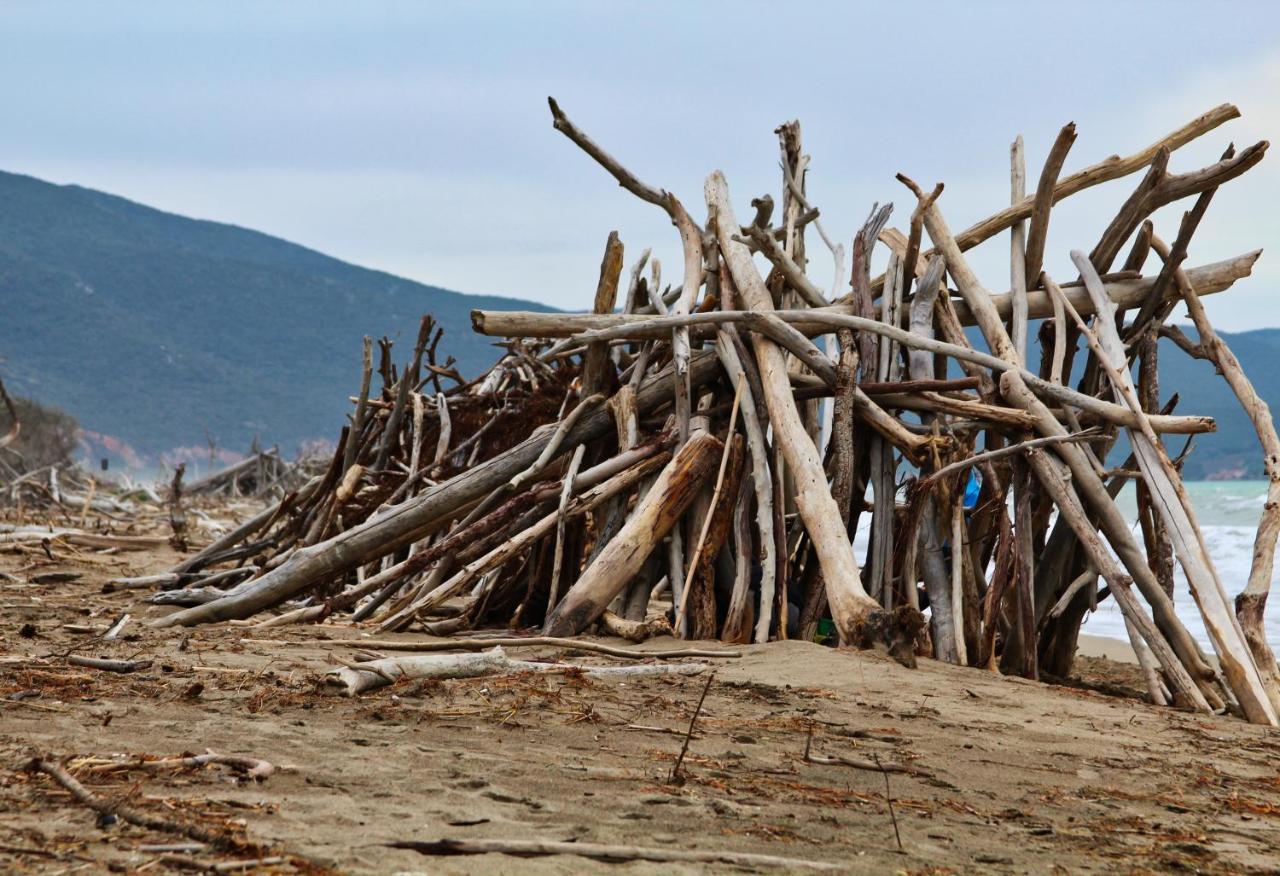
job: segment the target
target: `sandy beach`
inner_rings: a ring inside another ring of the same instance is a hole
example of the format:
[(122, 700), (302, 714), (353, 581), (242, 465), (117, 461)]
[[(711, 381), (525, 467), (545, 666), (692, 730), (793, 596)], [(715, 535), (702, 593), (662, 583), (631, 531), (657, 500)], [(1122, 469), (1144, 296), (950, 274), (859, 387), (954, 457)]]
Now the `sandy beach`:
[[(80, 579), (47, 584), (0, 583), (0, 749), (7, 767), (0, 785), (0, 867), (7, 872), (49, 872), (51, 866), (168, 872), (193, 863), (280, 858), (259, 872), (577, 873), (601, 866), (574, 856), (427, 858), (387, 843), (448, 838), (570, 840), (701, 851), (726, 849), (833, 863), (842, 872), (1269, 872), (1280, 840), (1280, 790), (1274, 768), (1280, 745), (1274, 733), (1228, 717), (1202, 717), (1144, 704), (1123, 643), (1085, 638), (1081, 680), (1057, 687), (924, 660), (912, 671), (879, 654), (794, 642), (742, 648), (740, 659), (709, 660), (716, 672), (677, 782), (669, 779), (705, 677), (604, 681), (564, 672), (398, 685), (354, 699), (336, 697), (316, 684), (322, 672), (354, 652), (342, 644), (368, 634), (335, 624), (256, 630), (223, 626), (157, 632), (143, 622), (168, 609), (146, 606), (135, 592), (102, 594), (107, 578), (163, 569), (175, 556), (166, 548), (149, 553), (87, 558), (68, 565)], [(95, 815), (48, 780), (17, 769), (34, 754), (60, 759), (180, 755), (208, 750), (266, 759), (277, 771), (263, 783), (247, 781), (217, 767), (156, 772), (122, 767), (85, 779), (92, 792), (236, 836), (236, 848), (154, 851), (183, 838), (126, 825), (96, 826)], [(151, 668), (127, 675), (69, 667), (61, 654), (153, 660)], [(610, 873), (729, 872), (729, 867), (634, 862)], [(116, 642), (93, 641), (95, 632), (126, 611), (136, 618)], [(597, 665), (601, 658), (539, 648), (521, 655)], [(15, 571), (23, 558), (0, 553), (0, 571)], [(668, 638), (640, 646), (658, 650), (679, 645)], [(860, 767), (878, 761), (893, 773)]]

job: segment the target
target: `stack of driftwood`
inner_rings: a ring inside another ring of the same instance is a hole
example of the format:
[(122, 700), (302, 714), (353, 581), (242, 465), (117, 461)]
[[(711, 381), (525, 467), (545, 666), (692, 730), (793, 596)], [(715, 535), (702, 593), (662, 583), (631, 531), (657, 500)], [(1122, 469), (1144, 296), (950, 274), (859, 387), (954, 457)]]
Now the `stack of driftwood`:
[(235, 498), (245, 496), (264, 496), (276, 489), (278, 497), (291, 477), (296, 477), (295, 466), (284, 462), (277, 447), (265, 451), (254, 446), (246, 458), (184, 485), (181, 490), (188, 496)]
[[(831, 238), (809, 196), (799, 123), (779, 127), (780, 197), (759, 196), (741, 216), (722, 173), (710, 175), (698, 210), (642, 181), (578, 128), (551, 100), (554, 125), (633, 194), (668, 213), (683, 247), (680, 278), (668, 287), (648, 250), (626, 271), (618, 235), (608, 237), (591, 314), (475, 312), (475, 330), (505, 340), (506, 352), (489, 373), (468, 382), (435, 357), (440, 333), (425, 319), (409, 362), (398, 372), (384, 341), (376, 374), (367, 340), (363, 384), (328, 470), (185, 562), (178, 573), (252, 561), (259, 568), (245, 581), (162, 622), (187, 625), (242, 618), (295, 602), (270, 623), (320, 619), (339, 611), (391, 631), (421, 626), (438, 633), (484, 626), (541, 627), (547, 635), (576, 635), (600, 621), (613, 632), (632, 632), (662, 608), (679, 636), (742, 642), (830, 633), (844, 645), (885, 645), (905, 662), (914, 654), (1034, 676), (1069, 671), (1082, 619), (1104, 598), (1121, 607), (1153, 700), (1206, 711), (1230, 708), (1259, 723), (1277, 724), (1280, 684), (1261, 623), (1280, 520), (1280, 445), (1267, 410), (1206, 318), (1201, 299), (1249, 275), (1258, 251), (1194, 268), (1183, 263), (1215, 190), (1262, 160), (1265, 141), (1186, 173), (1169, 170), (1170, 154), (1239, 114), (1233, 106), (1219, 106), (1143, 150), (1062, 175), (1076, 129), (1062, 128), (1029, 195), (1021, 137), (1011, 147), (1011, 205), (956, 234), (943, 217), (941, 184), (928, 191), (901, 175), (911, 203), (901, 230), (890, 225), (891, 207), (875, 207), (847, 250)], [(1212, 419), (1173, 411), (1176, 396), (1162, 403), (1156, 362), (1160, 336), (1213, 361), (1256, 423), (1272, 485), (1248, 583), (1233, 604), (1205, 546), (1179, 475), (1178, 439), (1214, 429)], [(1058, 281), (1043, 270), (1052, 206), (1070, 194), (1141, 172), (1131, 194), (1088, 252), (1070, 252), (1075, 276)], [(1216, 667), (1188, 631), (1173, 605), (1174, 560), (1181, 565), (1216, 650)], [(1009, 250), (1010, 276), (980, 280), (964, 252), (998, 236)], [(1162, 206), (1189, 198), (1190, 207), (1167, 241), (1149, 218)], [(1114, 499), (1127, 481), (1137, 481), (1140, 535), (1128, 526)], [(823, 290), (806, 273), (816, 247), (834, 266), (834, 287)], [(1184, 303), (1199, 334), (1194, 342), (1166, 319)], [(869, 519), (869, 546), (855, 553), (852, 534)], [(888, 252), (884, 271), (871, 270), (878, 243)], [(1129, 458), (1109, 453), (1123, 433)]]

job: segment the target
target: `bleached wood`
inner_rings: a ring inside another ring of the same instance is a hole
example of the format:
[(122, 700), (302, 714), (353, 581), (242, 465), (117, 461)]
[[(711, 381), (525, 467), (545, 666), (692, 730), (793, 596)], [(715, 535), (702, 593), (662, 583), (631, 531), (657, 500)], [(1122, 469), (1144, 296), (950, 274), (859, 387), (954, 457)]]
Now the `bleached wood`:
[(1280, 721), (1236, 619), (1230, 609), (1227, 594), (1210, 555), (1182, 480), (1147, 423), (1127, 366), (1125, 349), (1115, 325), (1115, 312), (1088, 257), (1078, 249), (1070, 254), (1093, 298), (1098, 316), (1091, 331), (1097, 345), (1094, 351), (1111, 382), (1117, 396), (1140, 416), (1140, 428), (1129, 430), (1130, 442), (1152, 498), (1152, 503), (1165, 522), (1167, 531), (1218, 656), (1221, 670), (1249, 721), (1276, 726)]
[[(663, 339), (671, 328), (649, 325), (653, 317), (645, 314), (572, 314), (518, 311), (495, 311), (476, 309), (471, 312), (472, 328), (480, 334), (499, 337), (564, 338), (592, 330), (612, 328), (629, 324), (644, 323), (646, 327), (633, 337), (649, 339)], [(1189, 269), (1185, 272), (1196, 294), (1203, 297), (1225, 291), (1237, 281), (1249, 276), (1262, 250), (1255, 250), (1228, 259)], [(1131, 279), (1113, 279), (1105, 282), (1109, 297), (1121, 309), (1141, 306), (1156, 283), (1155, 276)], [(858, 315), (851, 304), (836, 304), (797, 312), (815, 318), (809, 321), (798, 315), (787, 320), (810, 337), (829, 331), (828, 324), (817, 320), (824, 314)], [(1028, 315), (1031, 320), (1053, 316), (1053, 302), (1046, 291), (1037, 290), (1028, 293)], [(1081, 315), (1091, 315), (1094, 307), (1081, 283), (1072, 283), (1062, 287)], [(987, 294), (1000, 319), (1008, 319), (1012, 312), (1011, 293)], [(967, 304), (957, 300), (955, 306), (962, 325), (977, 324)], [(1164, 294), (1168, 301), (1179, 300), (1178, 291), (1170, 285)]]
[[(1028, 279), (1026, 272), (1026, 228), (1024, 220), (1019, 219), (1011, 227), (1010, 289), (1011, 301), (1011, 338), (1020, 360), (1025, 363), (1027, 351), (1028, 313), (1027, 291)], [(1023, 136), (1018, 135), (1011, 147), (1011, 200), (1015, 206), (1026, 199), (1026, 175)]]
[[(862, 641), (866, 620), (878, 607), (861, 586), (859, 569), (837, 507), (828, 490), (822, 462), (802, 423), (791, 389), (782, 350), (769, 338), (753, 335), (753, 348), (760, 366), (766, 401), (775, 438), (794, 477), (796, 506), (820, 560), (830, 608), (842, 641), (853, 644)], [(738, 226), (730, 203), (728, 189), (723, 175), (717, 171), (706, 180), (705, 191), (708, 207), (714, 219), (721, 252), (748, 309), (767, 312), (773, 309), (772, 301), (746, 246), (735, 239), (733, 232)]]
[(704, 432), (694, 434), (663, 469), (648, 492), (619, 531), (599, 553), (546, 619), (543, 631), (545, 635), (559, 636), (576, 634), (596, 620), (614, 598), (639, 571), (645, 561), (684, 513), (713, 469), (723, 443)]
[[(761, 549), (758, 559), (761, 571), (761, 606), (755, 633), (755, 642), (767, 642), (773, 601), (776, 590), (776, 568), (774, 518), (772, 507), (772, 476), (770, 468), (770, 457), (763, 426), (757, 413), (756, 400), (732, 339), (724, 328), (720, 328), (715, 348), (725, 371), (734, 385), (736, 394), (742, 394), (741, 408), (751, 463), (751, 478), (756, 501), (756, 517)], [(738, 576), (730, 600), (724, 626), (726, 640), (738, 641), (744, 634), (748, 576)]]
[[(1210, 690), (1213, 674), (1198, 646), (1174, 611), (1172, 603), (1155, 578), (1127, 523), (1084, 452), (1076, 444), (1064, 443), (1056, 447), (1057, 454), (1066, 462), (1072, 473), (1072, 484), (1063, 494), (1069, 499), (1077, 496), (1088, 505), (1111, 546), (1155, 612), (1156, 621), (1192, 677)], [(999, 358), (1017, 364), (1018, 357), (986, 290), (968, 265), (936, 204), (927, 211), (925, 220), (930, 236), (947, 261), (948, 270), (974, 314), (988, 343)], [(1028, 387), (1023, 369), (1010, 369), (1000, 376), (1000, 391), (1007, 401), (1035, 415), (1038, 421), (1037, 429), (1043, 436), (1064, 435), (1067, 431)], [(1041, 450), (1029, 455), (1040, 482), (1055, 479)]]
[[(1219, 336), (1209, 320), (1203, 304), (1190, 288), (1190, 281), (1180, 267), (1174, 273), (1174, 279), (1199, 335), (1198, 346), (1205, 352), (1229, 385), (1253, 425), (1263, 451), (1263, 466), (1269, 482), (1264, 508), (1255, 535), (1250, 572), (1246, 587), (1235, 599), (1236, 615), (1274, 707), (1280, 713), (1280, 671), (1266, 635), (1264, 612), (1271, 585), (1277, 540), (1280, 535), (1280, 438), (1268, 405), (1258, 393), (1230, 348)], [(1163, 259), (1170, 259), (1169, 246), (1152, 234), (1151, 245)]]
[(350, 697), (393, 684), (402, 679), (410, 680), (471, 678), (520, 672), (550, 672), (579, 671), (586, 675), (603, 678), (666, 675), (695, 675), (707, 671), (709, 665), (698, 663), (648, 664), (603, 667), (518, 660), (506, 657), (500, 645), (489, 651), (473, 654), (438, 654), (414, 656), (396, 656), (342, 665), (329, 670), (323, 678), (323, 684), (337, 693)]
[[(1080, 392), (1068, 386), (1045, 380), (1017, 363), (958, 344), (921, 337), (877, 320), (836, 313), (807, 311), (774, 311), (771, 315), (794, 324), (806, 320), (818, 323), (830, 329), (851, 328), (888, 337), (904, 345), (943, 354), (961, 361), (975, 363), (998, 373), (1013, 372), (1033, 391), (1047, 399), (1069, 405), (1118, 425), (1136, 424), (1137, 419), (1127, 407)], [(1212, 418), (1203, 416), (1150, 415), (1150, 423), (1159, 432), (1192, 434), (1212, 431), (1216, 428)], [(720, 311), (694, 314), (679, 319), (688, 324), (707, 324), (748, 321), (754, 317), (742, 311)], [(635, 331), (632, 326), (625, 325), (585, 332), (578, 337), (586, 340), (644, 336), (647, 332)], [(676, 318), (672, 317), (648, 318), (645, 327), (659, 326), (666, 331)]]
[(1049, 153), (1041, 173), (1033, 199), (1026, 247), (1024, 275), (1031, 286), (1036, 286), (1043, 267), (1043, 258), (1046, 245), (1049, 220), (1058, 178), (1068, 153), (1076, 138), (1075, 123), (1069, 123), (1060, 130)]

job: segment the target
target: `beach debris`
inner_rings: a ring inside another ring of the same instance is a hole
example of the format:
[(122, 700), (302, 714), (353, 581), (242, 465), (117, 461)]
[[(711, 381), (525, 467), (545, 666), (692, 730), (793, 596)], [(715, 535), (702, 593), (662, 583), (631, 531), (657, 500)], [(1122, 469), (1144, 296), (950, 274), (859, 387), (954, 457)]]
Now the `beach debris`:
[[(1234, 105), (1220, 105), (1143, 149), (1063, 175), (1077, 130), (1062, 128), (1030, 192), (1022, 138), (1011, 146), (1009, 204), (963, 231), (949, 227), (944, 186), (927, 189), (900, 173), (909, 209), (876, 204), (847, 244), (832, 236), (810, 190), (799, 122), (776, 129), (781, 175), (777, 194), (735, 199), (723, 172), (709, 173), (699, 205), (645, 182), (583, 131), (551, 100), (552, 124), (632, 194), (664, 211), (679, 239), (682, 265), (669, 285), (648, 249), (627, 267), (622, 239), (608, 234), (589, 313), (473, 312), (472, 325), (503, 351), (492, 369), (467, 380), (441, 352), (442, 331), (425, 315), (411, 350), (398, 362), (390, 340), (364, 341), (361, 383), (331, 458), (286, 472), (272, 450), (182, 487), (182, 495), (279, 495), (159, 577), (112, 584), (157, 587), (159, 600), (187, 606), (153, 622), (168, 627), (253, 619), (261, 628), (344, 619), (388, 633), (418, 630), (473, 639), (485, 628), (567, 639), (587, 632), (760, 643), (791, 637), (881, 649), (910, 666), (918, 656), (1034, 678), (1069, 675), (1082, 623), (1104, 598), (1122, 610), (1152, 701), (1206, 712), (1229, 710), (1259, 724), (1280, 724), (1280, 674), (1261, 629), (1280, 524), (1280, 443), (1268, 410), (1206, 317), (1202, 300), (1249, 276), (1260, 251), (1188, 267), (1193, 238), (1217, 189), (1257, 166), (1269, 144), (1227, 150), (1218, 162), (1177, 173), (1170, 166), (1177, 151), (1239, 115)], [(1208, 551), (1181, 480), (1182, 438), (1214, 430), (1214, 420), (1161, 401), (1157, 341), (1162, 337), (1215, 364), (1256, 425), (1272, 482), (1247, 586), (1233, 600)], [(1137, 184), (1089, 247), (1070, 251), (1073, 279), (1045, 272), (1052, 208), (1066, 197), (1134, 174)], [(371, 689), (442, 664), (435, 656), (375, 658), (335, 668), (330, 683), (346, 692)], [(124, 550), (152, 536), (89, 533), (86, 527), (0, 527), (0, 542)], [(1185, 573), (1217, 658), (1212, 662), (1175, 611), (1171, 591), (1175, 562)], [(1008, 242), (1009, 278), (979, 278), (967, 253), (996, 237)], [(1169, 244), (1151, 218), (1163, 206), (1191, 199)], [(1114, 501), (1126, 482), (1137, 481), (1139, 527), (1134, 531)], [(68, 504), (55, 472), (22, 482)], [(1192, 315), (1196, 340), (1168, 321), (1179, 303)], [(867, 523), (869, 548), (855, 552), (851, 535)], [(484, 653), (451, 656), (462, 663), (494, 659)]]

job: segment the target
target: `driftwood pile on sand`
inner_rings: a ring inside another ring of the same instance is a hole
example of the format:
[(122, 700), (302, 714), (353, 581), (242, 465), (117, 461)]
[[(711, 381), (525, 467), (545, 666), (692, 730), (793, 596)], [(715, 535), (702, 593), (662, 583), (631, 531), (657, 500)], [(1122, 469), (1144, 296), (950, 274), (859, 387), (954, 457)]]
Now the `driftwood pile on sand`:
[(236, 498), (245, 496), (262, 497), (270, 494), (274, 491), (277, 498), (283, 493), (286, 486), (298, 487), (300, 472), (305, 470), (306, 459), (293, 464), (286, 462), (281, 456), (278, 449), (262, 450), (254, 447), (246, 458), (183, 485), (182, 494), (191, 497), (214, 497)]
[[(1258, 723), (1277, 724), (1280, 684), (1261, 624), (1280, 519), (1280, 446), (1269, 413), (1208, 321), (1201, 300), (1249, 275), (1258, 251), (1195, 267), (1183, 263), (1215, 191), (1262, 160), (1265, 141), (1188, 172), (1171, 171), (1170, 154), (1239, 114), (1232, 105), (1216, 108), (1146, 148), (1063, 175), (1076, 128), (1063, 127), (1032, 186), (1027, 185), (1022, 140), (1012, 144), (1010, 206), (956, 234), (944, 219), (941, 184), (928, 192), (902, 175), (911, 206), (894, 229), (889, 206), (875, 208), (848, 248), (832, 240), (808, 194), (799, 123), (780, 126), (781, 195), (733, 200), (723, 174), (711, 173), (697, 207), (640, 180), (550, 103), (555, 126), (633, 194), (669, 214), (683, 247), (680, 278), (668, 287), (648, 250), (625, 271), (622, 242), (609, 235), (591, 314), (475, 312), (475, 330), (505, 340), (506, 352), (489, 372), (469, 382), (435, 358), (440, 335), (425, 318), (409, 362), (397, 371), (385, 341), (377, 369), (366, 341), (363, 385), (327, 471), (182, 564), (175, 573), (251, 564), (248, 577), (161, 622), (188, 625), (245, 618), (290, 604), (268, 622), (314, 621), (345, 612), (388, 631), (423, 627), (436, 633), (495, 626), (573, 636), (601, 622), (611, 632), (642, 636), (665, 611), (679, 637), (743, 642), (832, 632), (844, 645), (885, 645), (905, 663), (915, 654), (1033, 677), (1069, 671), (1082, 619), (1102, 598), (1118, 601), (1154, 701), (1206, 711), (1229, 708)], [(1272, 484), (1250, 579), (1234, 605), (1196, 526), (1170, 439), (1213, 430), (1213, 421), (1161, 403), (1156, 356), (1160, 336), (1213, 361), (1258, 427)], [(1076, 277), (1054, 279), (1043, 270), (1052, 206), (1086, 188), (1140, 173), (1129, 197), (1088, 249), (1070, 252)], [(1173, 611), (1174, 562), (1181, 564), (1218, 655), (1216, 668)], [(965, 252), (995, 237), (1010, 251), (1009, 277), (979, 279)], [(1127, 480), (1138, 481), (1140, 536), (1130, 530), (1114, 499)], [(1161, 206), (1189, 199), (1179, 228), (1158, 230), (1149, 218)], [(1184, 302), (1200, 335), (1195, 342), (1165, 320)], [(806, 271), (814, 259), (834, 262), (834, 287), (819, 288)], [(850, 537), (865, 514), (871, 520), (868, 552), (856, 554)], [(1128, 436), (1129, 459), (1108, 458), (1121, 431)], [(878, 244), (888, 251), (885, 271), (871, 271)], [(1032, 359), (1028, 341), (1038, 322), (1040, 355)]]

